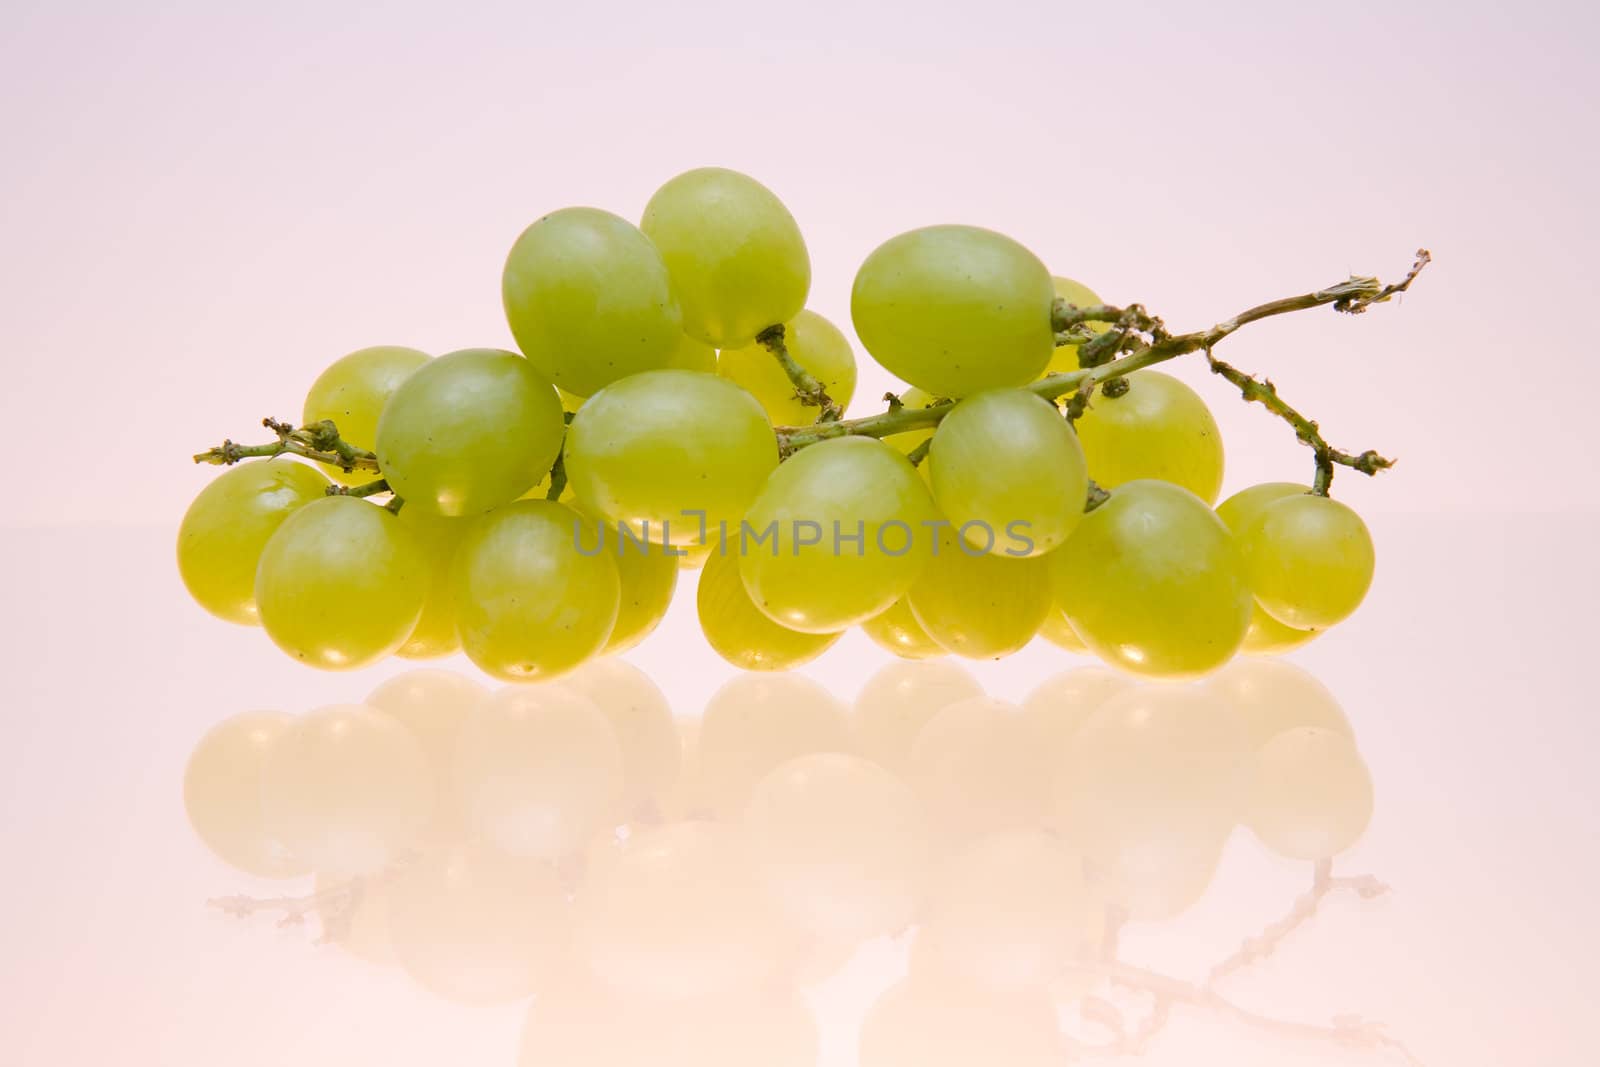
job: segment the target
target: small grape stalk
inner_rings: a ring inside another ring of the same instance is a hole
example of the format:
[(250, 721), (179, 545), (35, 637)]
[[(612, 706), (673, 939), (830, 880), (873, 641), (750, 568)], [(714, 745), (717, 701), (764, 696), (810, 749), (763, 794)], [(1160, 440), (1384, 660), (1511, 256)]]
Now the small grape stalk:
[[(277, 644), (315, 667), (358, 668), (390, 654), (428, 658), (462, 650), (488, 674), (542, 681), (645, 638), (666, 614), (680, 570), (732, 556), (702, 575), (701, 622), (718, 654), (745, 669), (787, 669), (820, 654), (854, 626), (897, 655), (1000, 658), (1038, 635), (1138, 674), (1178, 678), (1208, 674), (1242, 651), (1268, 654), (1300, 645), (1354, 613), (1374, 577), (1374, 545), (1360, 516), (1329, 493), (1339, 467), (1373, 475), (1394, 465), (1382, 453), (1339, 449), (1270, 382), (1217, 359), (1214, 349), (1239, 329), (1266, 318), (1326, 306), (1354, 315), (1407, 291), (1431, 257), (1423, 249), (1398, 283), (1363, 276), (1252, 307), (1206, 329), (1176, 335), (1140, 304), (1110, 305), (1009, 237), (971, 226), (934, 226), (893, 237), (865, 260), (852, 286), (852, 325), (870, 356), (907, 383), (878, 413), (846, 418), (858, 374), (846, 335), (806, 306), (811, 259), (794, 218), (766, 186), (733, 171), (705, 167), (673, 178), (652, 197), (639, 227), (605, 211), (567, 208), (539, 219), (515, 241), (501, 277), (506, 316), (522, 353), (479, 347), (435, 357), (397, 346), (364, 349), (335, 362), (312, 385), (301, 426), (265, 419), (276, 440), (250, 446), (228, 440), (193, 459), (233, 468), (202, 491), (183, 519), (177, 552), (183, 580), (202, 607), (229, 621), (262, 625)], [(1204, 401), (1184, 383), (1149, 368), (1196, 352), (1245, 399), (1281, 418), (1313, 455), (1311, 482), (1251, 486), (1218, 506), (1225, 461), (1219, 429)], [(311, 507), (318, 494), (353, 499)]]

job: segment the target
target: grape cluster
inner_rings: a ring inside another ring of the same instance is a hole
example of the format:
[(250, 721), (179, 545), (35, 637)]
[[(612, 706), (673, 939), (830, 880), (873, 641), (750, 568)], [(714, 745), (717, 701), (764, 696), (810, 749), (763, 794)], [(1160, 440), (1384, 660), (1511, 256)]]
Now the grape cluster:
[(908, 977), (870, 1011), (859, 1041), (864, 1065), (990, 1063), (967, 1042), (1015, 1040), (1019, 1012), (1030, 1042), (1062, 1059), (1056, 1014), (1095, 988), (1075, 967), (1100, 960), (1109, 922), (1171, 920), (1206, 893), (1233, 830), (1244, 824), (1269, 851), (1294, 861), (1324, 861), (1352, 847), (1372, 816), (1372, 783), (1345, 716), (1325, 687), (1286, 662), (1241, 661), (1200, 685), (1145, 684), (1094, 666), (1054, 676), (1016, 705), (988, 698), (969, 674), (952, 663), (890, 663), (847, 706), (800, 674), (739, 675), (714, 695), (700, 716), (677, 718), (651, 679), (624, 661), (607, 659), (548, 685), (487, 690), (461, 675), (423, 668), (386, 681), (363, 703), (293, 715), (257, 711), (222, 721), (198, 743), (185, 773), (185, 806), (197, 834), (220, 859), (255, 876), (316, 879), (311, 903), (330, 939), (452, 1001), (495, 1004), (535, 996), (524, 1041), (526, 1064), (656, 1063), (626, 1041), (671, 1034), (702, 1056), (681, 1063), (816, 1063), (816, 1052), (774, 1059), (786, 1040), (811, 1032), (794, 990), (832, 974), (868, 939), (912, 934)]
[[(768, 189), (743, 174), (707, 167), (673, 178), (648, 201), (639, 226), (597, 208), (567, 208), (538, 219), (515, 241), (503, 270), (503, 305), (520, 353), (480, 347), (435, 357), (397, 346), (364, 349), (336, 361), (310, 387), (300, 429), (276, 424), (278, 446), (225, 446), (199, 458), (224, 463), (268, 455), (222, 474), (191, 505), (179, 533), (179, 569), (194, 598), (220, 618), (259, 625), (288, 654), (322, 669), (359, 668), (389, 655), (430, 658), (459, 650), (498, 679), (547, 680), (639, 642), (663, 617), (682, 568), (699, 566), (698, 615), (709, 644), (744, 669), (785, 670), (818, 655), (853, 626), (899, 656), (1005, 657), (1038, 636), (1145, 676), (1195, 677), (1217, 669), (1239, 651), (1276, 652), (1302, 643), (1354, 612), (1373, 578), (1373, 545), (1361, 518), (1318, 488), (1276, 482), (1243, 490), (1215, 509), (1224, 455), (1216, 422), (1197, 393), (1175, 378), (1141, 367), (1085, 382), (1128, 342), (1129, 313), (1111, 314), (1085, 286), (1058, 276), (1011, 238), (970, 226), (934, 226), (893, 237), (866, 258), (852, 286), (851, 319), (866, 352), (909, 385), (881, 415), (845, 421), (858, 370), (849, 339), (806, 305), (811, 280), (808, 251), (793, 217)], [(338, 484), (296, 457), (322, 461)]]

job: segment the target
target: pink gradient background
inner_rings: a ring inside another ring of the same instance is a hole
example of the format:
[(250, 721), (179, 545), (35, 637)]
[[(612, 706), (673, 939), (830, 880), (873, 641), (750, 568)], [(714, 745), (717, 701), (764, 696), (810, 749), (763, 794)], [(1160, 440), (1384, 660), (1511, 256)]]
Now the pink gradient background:
[[(254, 632), (213, 621), (185, 600), (170, 555), (178, 515), (207, 476), (185, 457), (272, 414), (291, 418), (319, 368), (364, 344), (510, 345), (497, 296), (500, 261), (520, 227), (551, 208), (585, 202), (635, 217), (653, 188), (679, 170), (710, 162), (750, 171), (784, 198), (805, 229), (815, 265), (812, 306), (846, 328), (853, 267), (881, 240), (911, 226), (957, 220), (1005, 230), (1112, 301), (1141, 300), (1181, 329), (1357, 272), (1395, 276), (1423, 243), (1439, 257), (1411, 297), (1355, 320), (1317, 312), (1255, 327), (1226, 345), (1230, 361), (1267, 372), (1341, 444), (1400, 455), (1400, 469), (1372, 482), (1346, 474), (1337, 489), (1369, 518), (1380, 548), (1380, 579), (1359, 618), (1297, 655), (1347, 708), (1379, 789), (1374, 826), (1343, 868), (1375, 871), (1398, 890), (1380, 906), (1339, 905), (1235, 991), (1254, 1007), (1317, 1019), (1342, 1010), (1388, 1021), (1428, 1065), (1581, 1062), (1593, 1056), (1583, 1019), (1597, 997), (1595, 695), (1582, 661), (1594, 651), (1598, 520), (1587, 448), (1600, 367), (1580, 329), (1596, 286), (1594, 11), (1583, 4), (1387, 4), (705, 4), (553, 9), (533, 5), (87, 4), (9, 4), (0, 36), (1, 421), (12, 456), (0, 544), (0, 1062), (26, 1064), (512, 1063), (521, 1012), (456, 1009), (263, 923), (230, 926), (201, 903), (243, 884), (202, 850), (184, 823), (178, 784), (190, 747), (209, 724), (251, 706), (302, 708), (360, 697), (403, 665), (332, 677), (297, 669)], [(1177, 925), (1130, 934), (1129, 953), (1182, 972), (1204, 966), (1299, 892), (1302, 876), (1238, 837), (1207, 900)], [(1280, 426), (1190, 365), (1178, 371), (1213, 399), (1229, 445), (1228, 487), (1309, 474), (1308, 457)], [(691, 596), (681, 596), (662, 631), (631, 655), (688, 715), (731, 673), (696, 636)], [(1186, 1015), (1144, 1063), (1386, 1063), (1360, 1053), (1277, 1045)], [(1072, 661), (1041, 643), (1003, 664), (973, 668), (994, 696), (1015, 697)], [(806, 670), (847, 701), (885, 657), (853, 636)], [(829, 1022), (824, 1063), (850, 1063), (847, 1007)], [(868, 401), (893, 383), (867, 367), (857, 396)]]

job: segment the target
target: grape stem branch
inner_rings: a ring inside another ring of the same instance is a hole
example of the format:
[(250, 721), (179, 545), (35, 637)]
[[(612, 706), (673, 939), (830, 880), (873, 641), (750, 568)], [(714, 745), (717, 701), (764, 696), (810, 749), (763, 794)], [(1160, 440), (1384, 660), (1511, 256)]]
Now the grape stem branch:
[(761, 331), (755, 341), (768, 349), (782, 368), (795, 388), (795, 395), (803, 404), (820, 408), (818, 423), (833, 423), (839, 421), (843, 414), (842, 407), (830, 398), (823, 383), (797, 362), (788, 351), (786, 340), (786, 328), (781, 324), (775, 324)]
[[(1069, 396), (1069, 413), (1081, 412), (1091, 390), (1153, 366), (1201, 350), (1209, 355), (1218, 344), (1247, 325), (1267, 318), (1328, 305), (1347, 314), (1358, 314), (1407, 290), (1432, 257), (1420, 249), (1412, 266), (1401, 282), (1385, 285), (1375, 277), (1355, 276), (1326, 288), (1257, 305), (1204, 330), (1175, 335), (1140, 305), (1077, 307), (1058, 299), (1051, 313), (1059, 344), (1081, 344), (1078, 370), (1048, 375), (1024, 388), (1052, 402)], [(937, 426), (953, 407), (946, 404), (921, 408), (893, 405), (885, 412), (851, 420), (836, 419), (805, 427), (786, 427), (778, 430), (781, 453), (786, 456), (806, 446), (837, 437), (856, 435), (880, 438), (909, 430)], [(1375, 452), (1349, 453), (1332, 448), (1321, 437), (1315, 424), (1278, 399), (1275, 388), (1229, 367), (1216, 373), (1237, 375), (1248, 400), (1258, 400), (1290, 425), (1316, 451), (1320, 489), (1325, 493), (1334, 464), (1373, 474), (1393, 464)], [(1091, 335), (1086, 328), (1091, 322), (1109, 325), (1105, 332)]]
[(348, 473), (358, 470), (378, 472), (380, 468), (376, 455), (370, 451), (357, 448), (342, 439), (334, 422), (323, 420), (299, 427), (267, 417), (261, 424), (276, 434), (277, 441), (267, 444), (247, 446), (228, 440), (193, 457), (196, 464), (232, 465), (249, 458), (272, 457), (291, 454), (336, 467)]

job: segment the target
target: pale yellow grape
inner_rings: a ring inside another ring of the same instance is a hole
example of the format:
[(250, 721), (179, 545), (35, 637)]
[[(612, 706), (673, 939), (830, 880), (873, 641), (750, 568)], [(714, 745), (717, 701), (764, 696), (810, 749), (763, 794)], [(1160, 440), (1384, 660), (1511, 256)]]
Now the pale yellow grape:
[(1191, 905), (1208, 884), (1226, 840), (1249, 801), (1251, 761), (1249, 744), (1228, 710), (1198, 686), (1142, 684), (1110, 698), (1074, 731), (1055, 763), (1054, 806), (1056, 824), (1068, 841), (1085, 855), (1116, 901), (1137, 918), (1165, 918)]
[(481, 703), (489, 698), (489, 690), (477, 682), (454, 672), (436, 669), (416, 669), (398, 675), (377, 686), (366, 698), (366, 704), (374, 710), (399, 722), (407, 728), (418, 743), (432, 770), (431, 779), (435, 786), (437, 827), (442, 835), (454, 835), (462, 826), (454, 779), (455, 747), (462, 728)]
[(291, 656), (312, 666), (333, 670), (355, 669), (375, 662), (403, 647), (420, 620), (429, 591), (429, 561), (415, 538), (389, 510), (358, 497), (332, 496), (308, 503), (282, 523), (261, 554), (256, 576), (255, 596), (262, 625), (272, 641)]
[(458, 545), (454, 576), (457, 625), (465, 654), (485, 672), (510, 681), (538, 681), (564, 675), (604, 649), (620, 611), (620, 580), (610, 552), (597, 549), (594, 523), (564, 505), (546, 501), (521, 501), (500, 508), (476, 522)]
[(379, 420), (375, 450), (387, 484), (411, 507), (446, 516), (472, 516), (516, 499), (546, 476), (561, 447), (564, 423), (561, 405), (553, 386), (523, 356), (497, 349), (468, 349), (437, 357), (409, 376), (392, 395)]
[(1353, 736), (1353, 731), (1343, 710), (1329, 689), (1303, 668), (1288, 663), (1273, 661), (1241, 660), (1229, 665), (1204, 683), (1206, 690), (1226, 707), (1254, 750), (1258, 750), (1278, 734), (1294, 728), (1315, 727)]
[(407, 866), (387, 889), (388, 926), (394, 954), (408, 975), (429, 991), (448, 1000), (471, 1004), (501, 1004), (523, 999), (550, 986), (565, 959), (570, 929), (570, 911), (564, 890), (551, 865), (512, 858), (477, 845), (458, 845), (440, 849)]
[(1019, 828), (990, 834), (970, 844), (941, 865), (934, 878), (925, 911), (925, 925), (919, 936), (943, 965), (977, 984), (1004, 991), (1044, 990), (1083, 946), (1087, 929), (1089, 896), (1085, 884), (1082, 859), (1053, 835), (1036, 828)]
[(860, 1030), (858, 1067), (972, 1067), (990, 1064), (1007, 1067), (1058, 1067), (1068, 1059), (1054, 1006), (1042, 993), (996, 992), (955, 974), (916, 974), (902, 980), (883, 993), (867, 1012)]
[(398, 966), (389, 932), (388, 915), (388, 892), (392, 881), (385, 875), (355, 878), (317, 873), (311, 891), (321, 898), (317, 908), (322, 940), (336, 944), (353, 956), (375, 966), (385, 968)]
[(1097, 394), (1075, 425), (1087, 461), (1089, 476), (1107, 490), (1139, 479), (1161, 479), (1184, 487), (1209, 504), (1216, 502), (1223, 480), (1224, 456), (1220, 431), (1208, 407), (1195, 391), (1176, 378), (1149, 369), (1128, 377), (1128, 390), (1120, 396)]
[(1025, 719), (1029, 721), (1041, 745), (1056, 758), (1065, 753), (1076, 730), (1110, 699), (1133, 688), (1137, 683), (1124, 674), (1099, 666), (1085, 666), (1062, 672), (1046, 679), (1029, 692), (1020, 707)]
[[(359, 449), (373, 451), (377, 437), (377, 425), (384, 406), (403, 381), (430, 359), (427, 353), (401, 346), (376, 346), (358, 350), (338, 359), (318, 376), (307, 393), (303, 408), (302, 421), (305, 426), (325, 419), (334, 422), (343, 441)], [(359, 485), (380, 477), (368, 469), (345, 472), (334, 467), (327, 467), (329, 476), (346, 485)]]
[(619, 576), (619, 609), (617, 619), (602, 652), (607, 655), (623, 652), (635, 646), (656, 629), (670, 606), (678, 582), (679, 561), (661, 546), (630, 541), (619, 537), (607, 542), (607, 551), (612, 554)]
[(426, 558), (429, 578), (422, 614), (405, 643), (396, 651), (396, 655), (409, 659), (427, 659), (445, 656), (460, 650), (460, 641), (456, 626), (453, 565), (457, 547), (470, 524), (471, 519), (436, 516), (421, 509), (401, 508), (399, 524), (410, 532)]
[(959, 847), (989, 832), (1042, 825), (1049, 816), (1050, 782), (1060, 757), (1040, 746), (1033, 722), (1015, 705), (981, 696), (944, 707), (923, 726), (912, 745), (906, 775), (927, 810), (934, 837), (947, 847)]
[(851, 740), (849, 749), (902, 776), (908, 770), (913, 743), (923, 727), (944, 708), (983, 695), (983, 689), (968, 671), (953, 663), (923, 662), (894, 662), (883, 667), (871, 677), (858, 694), (850, 714)]
[(748, 176), (724, 168), (706, 167), (682, 173), (662, 186), (647, 203), (640, 226), (661, 253), (682, 308), (684, 333), (721, 350), (746, 343), (768, 326), (789, 321), (803, 308), (810, 288), (811, 267), (805, 243), (793, 216), (770, 190)]
[(1053, 290), (1048, 270), (1030, 251), (1006, 236), (977, 227), (946, 225), (914, 230), (891, 239), (869, 255), (856, 276), (852, 292), (852, 315), (857, 334), (870, 354), (895, 376), (940, 397), (962, 397), (987, 389), (1022, 386), (1040, 376), (1055, 349), (1051, 313)]
[(1371, 585), (1375, 564), (1375, 551), (1369, 530), (1356, 512), (1341, 502), (1317, 495), (1294, 495), (1269, 503), (1238, 537), (1251, 588), (1260, 606), (1276, 620), (1300, 630), (1329, 627), (1348, 617), (1358, 608)]
[(742, 818), (755, 868), (789, 919), (810, 935), (853, 943), (870, 937), (897, 932), (912, 921), (923, 892), (929, 853), (927, 830), (919, 801), (908, 786), (885, 769), (858, 756), (835, 752), (800, 756), (778, 765), (756, 784)]
[[(792, 359), (822, 383), (830, 399), (843, 411), (854, 395), (857, 374), (854, 355), (846, 336), (825, 317), (805, 309), (785, 324), (785, 348)], [(817, 421), (821, 408), (805, 404), (796, 396), (796, 387), (767, 346), (754, 342), (734, 348), (723, 349), (717, 362), (716, 373), (749, 391), (760, 403), (776, 426), (803, 426)]]
[(462, 726), (454, 753), (453, 776), (459, 807), (474, 838), (508, 855), (550, 860), (577, 854), (591, 837), (620, 820), (623, 797), (623, 756), (611, 724), (589, 700), (558, 683), (504, 688), (483, 702)]
[(649, 239), (627, 220), (597, 208), (574, 207), (557, 210), (537, 220), (520, 235), (508, 255), (502, 278), (502, 297), (511, 332), (530, 363), (558, 386), (578, 396), (588, 396), (621, 377), (668, 366), (682, 332), (682, 318), (663, 259)]
[(699, 623), (706, 640), (723, 659), (741, 669), (755, 671), (781, 671), (791, 669), (814, 659), (838, 641), (842, 633), (805, 633), (789, 629), (770, 619), (754, 605), (741, 579), (739, 560), (734, 554), (714, 552), (705, 560), (698, 583), (696, 601)]
[(1370, 822), (1374, 803), (1371, 776), (1351, 738), (1343, 732), (1315, 727), (1300, 727), (1279, 734), (1259, 751), (1255, 793), (1245, 821), (1270, 850), (1294, 860), (1323, 860), (1339, 855), (1357, 842)]
[(903, 597), (883, 611), (860, 624), (862, 631), (879, 646), (905, 659), (922, 660), (944, 656), (948, 651), (932, 639), (913, 615), (908, 599)]
[(554, 988), (537, 998), (527, 1013), (518, 1063), (523, 1067), (768, 1067), (818, 1067), (819, 1038), (817, 1024), (802, 997), (781, 983), (668, 1002), (615, 990), (593, 976), (576, 969)]
[(784, 926), (779, 909), (755, 876), (739, 829), (706, 821), (689, 821), (641, 829), (591, 866), (574, 904), (574, 958), (610, 986), (636, 996), (676, 1001), (732, 992), (762, 982), (776, 967), (793, 935)]
[(700, 722), (694, 752), (694, 774), (689, 803), (690, 812), (735, 821), (744, 810), (756, 783), (774, 768), (792, 758), (813, 753), (846, 750), (849, 733), (844, 709), (821, 685), (792, 672), (739, 675), (720, 687), (706, 706)]
[(360, 705), (334, 705), (309, 712), (295, 719), (274, 744), (262, 769), (261, 800), (265, 825), (296, 858), (330, 877), (379, 874), (413, 845), (433, 819), (435, 790), (426, 757), (411, 731), (392, 718)]
[(625, 813), (635, 813), (654, 807), (658, 810), (667, 795), (678, 783), (684, 760), (682, 739), (665, 695), (644, 671), (622, 660), (609, 658), (589, 662), (562, 681), (562, 686), (591, 701), (612, 727), (622, 760)]
[(1070, 425), (1050, 402), (1017, 389), (982, 392), (961, 402), (941, 421), (930, 446), (931, 480), (935, 502), (968, 542), (981, 550), (1014, 557), (1043, 555), (1064, 542), (1083, 517), (1088, 485), (1084, 454)]
[(813, 633), (835, 633), (877, 615), (906, 594), (931, 555), (931, 525), (938, 517), (929, 492), (906, 458), (885, 444), (866, 437), (841, 437), (803, 448), (772, 473), (743, 518), (740, 573), (753, 602), (767, 616), (787, 628)]
[(1058, 647), (1072, 652), (1087, 653), (1088, 649), (1083, 641), (1072, 628), (1064, 612), (1053, 600), (1051, 607), (1037, 634)]
[[(1283, 482), (1270, 482), (1256, 484), (1233, 494), (1216, 506), (1217, 515), (1237, 538), (1260, 514), (1267, 505), (1285, 497), (1309, 493), (1309, 487), (1301, 483)], [(1307, 643), (1322, 631), (1315, 629), (1297, 629), (1283, 624), (1265, 612), (1258, 603), (1253, 605), (1251, 619), (1241, 651), (1259, 655), (1275, 655)]]
[(308, 862), (292, 854), (267, 827), (261, 801), (262, 768), (275, 745), (294, 720), (283, 712), (257, 711), (238, 714), (217, 724), (202, 737), (190, 756), (184, 773), (183, 798), (188, 821), (208, 850), (224, 862), (244, 872), (264, 878), (292, 878), (307, 872)]
[(324, 497), (330, 480), (316, 468), (285, 458), (247, 462), (231, 468), (208, 483), (187, 509), (180, 526), (177, 543), (177, 559), (180, 575), (191, 597), (207, 611), (227, 621), (251, 625), (260, 622), (255, 595), (256, 569), (264, 547), (286, 518), (306, 504)]
[(1164, 481), (1144, 480), (1126, 484), (1111, 493), (1110, 499), (1085, 516), (1068, 543), (1050, 557), (1055, 596), (1065, 608), (1073, 629), (1094, 653), (1109, 663), (1135, 673), (1172, 678), (1199, 676), (1225, 664), (1238, 650), (1246, 633), (1252, 602), (1242, 559), (1231, 534), (1204, 502), (1186, 490)]
[(726, 521), (734, 529), (778, 463), (777, 438), (761, 405), (744, 390), (712, 374), (681, 370), (642, 373), (618, 382), (591, 397), (574, 418), (566, 440), (565, 469), (580, 506), (588, 513), (605, 517), (611, 524), (624, 523), (656, 543), (697, 545)]
[(953, 653), (971, 659), (1000, 659), (1021, 649), (1030, 642), (1053, 607), (1048, 564), (1043, 557), (1011, 558), (975, 549), (947, 527), (941, 530), (934, 555), (906, 596), (916, 622), (933, 642)]
[[(1093, 307), (1105, 303), (1096, 293), (1080, 283), (1071, 279), (1059, 276), (1051, 276), (1055, 296), (1081, 308)], [(1047, 375), (1075, 371), (1079, 369), (1078, 353), (1080, 344), (1056, 345), (1051, 359), (1043, 373)], [(1097, 334), (1105, 332), (1109, 327), (1107, 323), (1093, 322), (1087, 324), (1089, 330)]]

